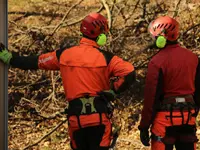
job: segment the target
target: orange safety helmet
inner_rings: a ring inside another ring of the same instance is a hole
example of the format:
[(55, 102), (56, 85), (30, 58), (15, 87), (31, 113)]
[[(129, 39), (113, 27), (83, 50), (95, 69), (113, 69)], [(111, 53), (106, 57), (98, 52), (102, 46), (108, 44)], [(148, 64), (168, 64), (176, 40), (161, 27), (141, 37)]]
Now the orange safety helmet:
[(160, 35), (165, 37), (166, 39), (170, 41), (174, 41), (178, 39), (179, 35), (179, 23), (174, 19), (168, 16), (163, 16), (161, 17), (160, 17), (151, 22), (149, 26), (149, 29), (148, 29), (150, 33), (151, 34), (155, 37), (161, 36)]
[(90, 14), (83, 19), (81, 23), (80, 30), (82, 34), (88, 36), (90, 38), (95, 38), (101, 34), (103, 33), (107, 33), (109, 31), (107, 19), (105, 17), (98, 13), (92, 13)]

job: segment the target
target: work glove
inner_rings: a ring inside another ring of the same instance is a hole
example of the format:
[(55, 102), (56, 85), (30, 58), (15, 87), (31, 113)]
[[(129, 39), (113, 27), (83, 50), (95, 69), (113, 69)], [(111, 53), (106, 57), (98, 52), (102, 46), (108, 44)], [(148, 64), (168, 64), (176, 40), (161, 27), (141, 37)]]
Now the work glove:
[(12, 59), (12, 54), (10, 51), (9, 53), (7, 49), (6, 49), (4, 44), (2, 43), (0, 43), (0, 60), (2, 60), (5, 64), (9, 64), (10, 62), (11, 57)]
[(97, 94), (105, 98), (109, 101), (114, 101), (116, 97), (116, 95), (114, 91), (112, 90), (106, 90), (102, 91), (97, 93)]
[(140, 132), (140, 139), (143, 145), (146, 146), (150, 146), (149, 142), (150, 140), (149, 133), (148, 129), (141, 129)]

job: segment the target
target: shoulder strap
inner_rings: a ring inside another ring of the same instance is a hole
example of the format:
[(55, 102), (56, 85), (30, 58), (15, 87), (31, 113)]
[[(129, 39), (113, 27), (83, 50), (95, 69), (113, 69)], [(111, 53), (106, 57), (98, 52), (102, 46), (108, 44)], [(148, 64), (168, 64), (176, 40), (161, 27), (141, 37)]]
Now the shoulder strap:
[(110, 62), (114, 56), (114, 54), (110, 52), (104, 50), (98, 49), (104, 56), (107, 64), (108, 66)]

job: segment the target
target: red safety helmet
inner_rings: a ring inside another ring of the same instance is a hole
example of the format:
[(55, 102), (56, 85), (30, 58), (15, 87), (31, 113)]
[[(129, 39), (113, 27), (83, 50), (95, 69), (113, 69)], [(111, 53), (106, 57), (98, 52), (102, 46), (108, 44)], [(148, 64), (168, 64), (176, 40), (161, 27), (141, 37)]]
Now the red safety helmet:
[(150, 34), (151, 34), (155, 37), (159, 36), (160, 35), (164, 36), (167, 40), (172, 41), (174, 41), (178, 39), (179, 35), (179, 23), (174, 19), (168, 16), (163, 16), (161, 17), (160, 17), (151, 22), (149, 26), (149, 30)]
[(98, 13), (91, 13), (82, 20), (80, 28), (81, 33), (89, 37), (90, 38), (95, 38), (102, 33), (107, 33), (109, 31), (108, 27), (108, 23), (106, 18), (100, 14)]

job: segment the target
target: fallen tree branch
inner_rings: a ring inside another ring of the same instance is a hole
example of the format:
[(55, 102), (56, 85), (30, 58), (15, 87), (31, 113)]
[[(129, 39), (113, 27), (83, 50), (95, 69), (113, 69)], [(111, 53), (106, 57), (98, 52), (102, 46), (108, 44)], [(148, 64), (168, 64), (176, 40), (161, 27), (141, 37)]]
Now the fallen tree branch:
[[(60, 22), (54, 29), (50, 35), (51, 36), (53, 36), (55, 32), (59, 29), (62, 24), (72, 9), (78, 5), (83, 1), (81, 0), (79, 0), (79, 1), (69, 8), (67, 12), (66, 12), (64, 16)], [(44, 39), (46, 40), (49, 38)]]
[[(84, 16), (77, 19), (77, 20), (70, 22), (69, 21), (69, 20), (66, 21), (61, 24), (62, 27), (64, 27), (76, 24), (77, 23), (78, 23), (84, 19), (88, 14)], [(97, 13), (101, 11), (102, 10), (104, 6), (102, 4), (101, 7), (96, 11)], [(70, 18), (70, 20), (71, 20), (71, 19)], [(68, 24), (68, 22), (69, 22), (69, 23)]]
[(28, 102), (32, 104), (37, 107), (39, 106), (39, 105), (35, 103), (30, 100), (23, 97), (22, 96), (21, 100)]
[(135, 13), (136, 8), (137, 9), (140, 2), (140, 0), (138, 0), (136, 3), (136, 4), (133, 10), (132, 14)]
[(61, 122), (49, 132), (43, 136), (38, 140), (32, 144), (27, 146), (24, 148), (23, 149), (23, 150), (27, 150), (27, 149), (36, 145), (42, 141), (43, 140), (50, 135), (55, 131), (67, 121), (67, 118)]
[(23, 18), (31, 16), (37, 16), (52, 17), (62, 17), (65, 15), (63, 14), (48, 12), (25, 12), (15, 11), (12, 11), (8, 12), (8, 15), (12, 15), (10, 14), (17, 15), (24, 15), (13, 20), (16, 21), (17, 21)]
[(37, 81), (33, 83), (19, 83), (21, 84), (17, 83), (12, 83), (13, 88), (12, 86), (11, 89), (14, 90), (19, 90), (27, 88), (30, 88), (31, 86), (35, 86), (49, 83), (50, 81), (46, 79), (46, 80), (41, 81)]
[(102, 3), (106, 10), (108, 19), (108, 25), (110, 29), (111, 27), (111, 21), (112, 23), (111, 17), (111, 13), (108, 5), (105, 0), (101, 0)]
[(179, 0), (177, 3), (174, 13), (173, 18), (175, 18), (178, 14), (179, 6), (181, 2), (181, 0)]
[(189, 31), (199, 26), (200, 26), (200, 22), (199, 24), (194, 25), (186, 30), (186, 31), (183, 32), (182, 36), (183, 36)]

